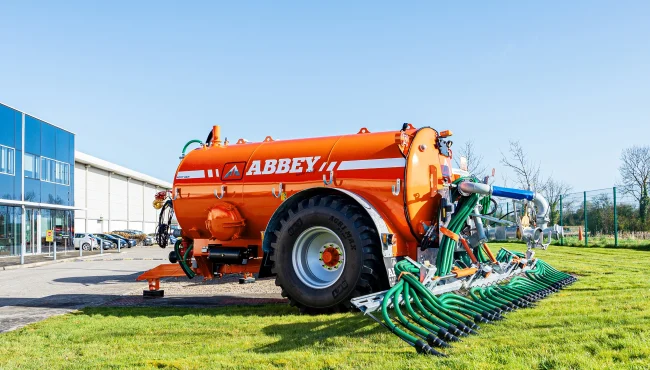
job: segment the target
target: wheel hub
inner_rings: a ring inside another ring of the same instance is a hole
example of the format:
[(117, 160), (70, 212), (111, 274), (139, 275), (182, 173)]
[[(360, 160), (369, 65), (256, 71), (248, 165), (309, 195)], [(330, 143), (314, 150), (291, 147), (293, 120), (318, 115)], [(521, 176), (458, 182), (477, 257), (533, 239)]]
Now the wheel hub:
[(320, 260), (323, 262), (322, 267), (330, 270), (337, 269), (341, 266), (343, 262), (341, 249), (337, 244), (329, 243), (321, 247), (320, 256)]
[(292, 263), (297, 277), (306, 285), (312, 288), (319, 289), (327, 288), (335, 283), (341, 276), (345, 267), (345, 250), (342, 242), (336, 233), (327, 227), (319, 226), (314, 226), (302, 232), (295, 241), (292, 253)]

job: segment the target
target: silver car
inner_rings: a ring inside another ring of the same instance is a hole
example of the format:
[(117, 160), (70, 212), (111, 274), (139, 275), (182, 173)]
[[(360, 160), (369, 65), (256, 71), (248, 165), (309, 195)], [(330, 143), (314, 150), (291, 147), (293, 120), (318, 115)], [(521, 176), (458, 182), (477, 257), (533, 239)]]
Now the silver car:
[(89, 234), (83, 233), (77, 233), (74, 235), (73, 244), (76, 250), (82, 249), (85, 251), (90, 250), (94, 250), (99, 248), (98, 244), (94, 237)]

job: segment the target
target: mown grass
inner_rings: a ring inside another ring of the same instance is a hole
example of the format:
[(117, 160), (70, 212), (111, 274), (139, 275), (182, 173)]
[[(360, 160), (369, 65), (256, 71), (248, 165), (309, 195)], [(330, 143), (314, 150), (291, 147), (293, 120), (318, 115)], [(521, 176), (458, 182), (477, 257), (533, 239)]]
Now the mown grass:
[[(601, 235), (597, 236), (589, 236), (587, 242), (589, 247), (604, 247), (611, 248), (616, 247), (614, 237), (609, 235), (606, 236)], [(617, 247), (630, 248), (647, 248), (650, 252), (650, 240), (644, 239), (619, 238)], [(577, 237), (565, 237), (563, 241), (565, 246), (585, 246), (585, 239), (581, 240)], [(553, 241), (554, 245), (559, 245), (559, 242)]]
[[(147, 308), (91, 308), (75, 313), (53, 318), (0, 336), (0, 368), (160, 368), (183, 369), (216, 368), (246, 369), (267, 368), (314, 369), (353, 368), (391, 369), (396, 368), (503, 369), (553, 369), (650, 368), (650, 282), (647, 277), (650, 266), (650, 253), (644, 250), (564, 247), (555, 246), (546, 251), (538, 251), (538, 256), (560, 269), (580, 276), (579, 282), (540, 302), (537, 307), (508, 314), (507, 319), (494, 324), (482, 325), (479, 335), (466, 338), (445, 351), (450, 357), (440, 358), (421, 356), (390, 333), (361, 314), (342, 314), (327, 316), (302, 316), (286, 305), (205, 309)], [(506, 248), (522, 250), (522, 245), (506, 244)]]

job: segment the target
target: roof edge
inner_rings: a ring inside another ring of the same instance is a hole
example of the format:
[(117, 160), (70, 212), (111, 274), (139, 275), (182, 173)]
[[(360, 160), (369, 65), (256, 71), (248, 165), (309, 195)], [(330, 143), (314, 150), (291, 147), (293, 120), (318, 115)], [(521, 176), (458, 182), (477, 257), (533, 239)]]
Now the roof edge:
[(24, 111), (14, 107), (0, 101), (0, 105), (2, 105), (8, 108), (21, 113), (25, 115), (33, 118), (40, 121), (53, 127), (69, 133), (75, 136), (76, 138), (76, 133), (73, 132), (60, 126), (35, 116)]
[(135, 179), (150, 184), (159, 186), (168, 189), (172, 189), (172, 184), (168, 182), (150, 176), (110, 162), (79, 151), (75, 151), (75, 163), (87, 164), (93, 167), (101, 169), (121, 175), (126, 177)]

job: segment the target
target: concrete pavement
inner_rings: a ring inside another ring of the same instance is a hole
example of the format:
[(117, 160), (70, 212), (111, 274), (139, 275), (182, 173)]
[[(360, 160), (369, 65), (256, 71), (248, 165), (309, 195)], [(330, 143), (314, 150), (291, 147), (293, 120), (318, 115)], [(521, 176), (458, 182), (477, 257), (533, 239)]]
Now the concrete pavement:
[(76, 261), (71, 261), (35, 267), (0, 271), (0, 332), (13, 330), (28, 324), (42, 320), (48, 317), (73, 311), (87, 306), (100, 305), (121, 297), (125, 294), (138, 289), (146, 289), (146, 282), (135, 282), (136, 277), (141, 273), (166, 261), (169, 250), (147, 247), (136, 247), (118, 255), (112, 253)]

